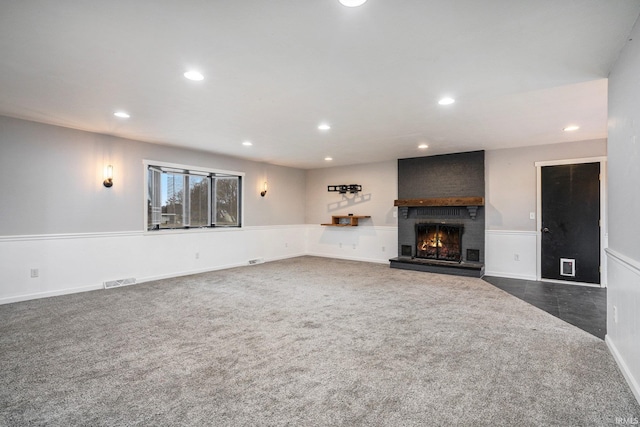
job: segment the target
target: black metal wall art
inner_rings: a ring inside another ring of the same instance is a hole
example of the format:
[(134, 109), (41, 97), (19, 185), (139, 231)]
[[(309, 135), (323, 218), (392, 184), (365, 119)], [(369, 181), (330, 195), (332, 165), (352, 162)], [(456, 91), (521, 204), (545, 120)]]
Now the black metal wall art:
[(329, 185), (328, 188), (328, 192), (339, 192), (340, 194), (344, 194), (348, 193), (355, 194), (362, 190), (362, 186), (360, 185), (355, 184), (351, 184), (349, 185)]

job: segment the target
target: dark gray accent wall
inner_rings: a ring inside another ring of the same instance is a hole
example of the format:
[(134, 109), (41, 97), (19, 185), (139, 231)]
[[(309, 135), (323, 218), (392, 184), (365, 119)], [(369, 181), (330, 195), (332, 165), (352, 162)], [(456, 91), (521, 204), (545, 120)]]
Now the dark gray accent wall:
[(484, 151), (475, 151), (462, 153), (403, 159), (398, 159), (398, 199), (445, 197), (472, 197), (477, 196), (484, 197), (485, 193), (484, 174)]
[[(484, 151), (469, 152), (398, 160), (398, 199), (406, 199), (448, 197), (485, 197)], [(406, 219), (399, 215), (398, 222), (398, 253), (402, 254), (402, 245), (412, 245), (412, 255), (415, 255), (415, 224), (420, 223), (460, 224), (464, 227), (462, 239), (462, 260), (467, 261), (466, 249), (478, 249), (480, 253), (480, 262), (484, 264), (485, 254), (485, 206), (478, 208), (476, 218), (472, 219), (466, 208), (461, 206), (458, 215), (451, 215), (451, 208), (426, 209), (422, 208), (410, 208)]]

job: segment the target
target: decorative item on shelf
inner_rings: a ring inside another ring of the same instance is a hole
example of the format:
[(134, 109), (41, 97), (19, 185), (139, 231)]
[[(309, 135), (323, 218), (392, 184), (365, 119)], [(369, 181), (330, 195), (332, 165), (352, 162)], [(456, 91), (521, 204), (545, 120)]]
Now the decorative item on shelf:
[(262, 197), (266, 197), (265, 196), (267, 192), (267, 182), (265, 181), (263, 185), (263, 189), (260, 194)]
[(362, 186), (357, 184), (352, 184), (348, 185), (329, 185), (328, 188), (328, 192), (338, 192), (341, 194), (345, 194), (348, 192), (352, 194), (356, 194), (360, 191), (362, 191)]
[(103, 185), (108, 188), (113, 186), (113, 166), (111, 165), (107, 165), (105, 169)]

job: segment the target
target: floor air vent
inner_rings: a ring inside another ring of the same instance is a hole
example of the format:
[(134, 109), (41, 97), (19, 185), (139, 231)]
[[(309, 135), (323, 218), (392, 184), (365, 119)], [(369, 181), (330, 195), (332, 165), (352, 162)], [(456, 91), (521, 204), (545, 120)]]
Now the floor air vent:
[(249, 265), (252, 265), (264, 263), (264, 258), (255, 258), (257, 259), (252, 259), (248, 261)]
[(104, 282), (104, 288), (107, 289), (134, 284), (136, 283), (136, 279), (134, 278), (125, 278), (127, 279), (122, 279)]

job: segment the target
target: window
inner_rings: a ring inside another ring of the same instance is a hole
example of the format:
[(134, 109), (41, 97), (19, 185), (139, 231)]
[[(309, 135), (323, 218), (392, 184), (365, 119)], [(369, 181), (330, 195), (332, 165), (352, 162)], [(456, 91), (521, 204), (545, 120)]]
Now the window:
[(147, 187), (147, 230), (174, 229), (216, 227), (241, 227), (241, 220), (240, 194), (241, 190), (241, 174), (215, 172), (196, 170), (188, 168), (148, 165)]

